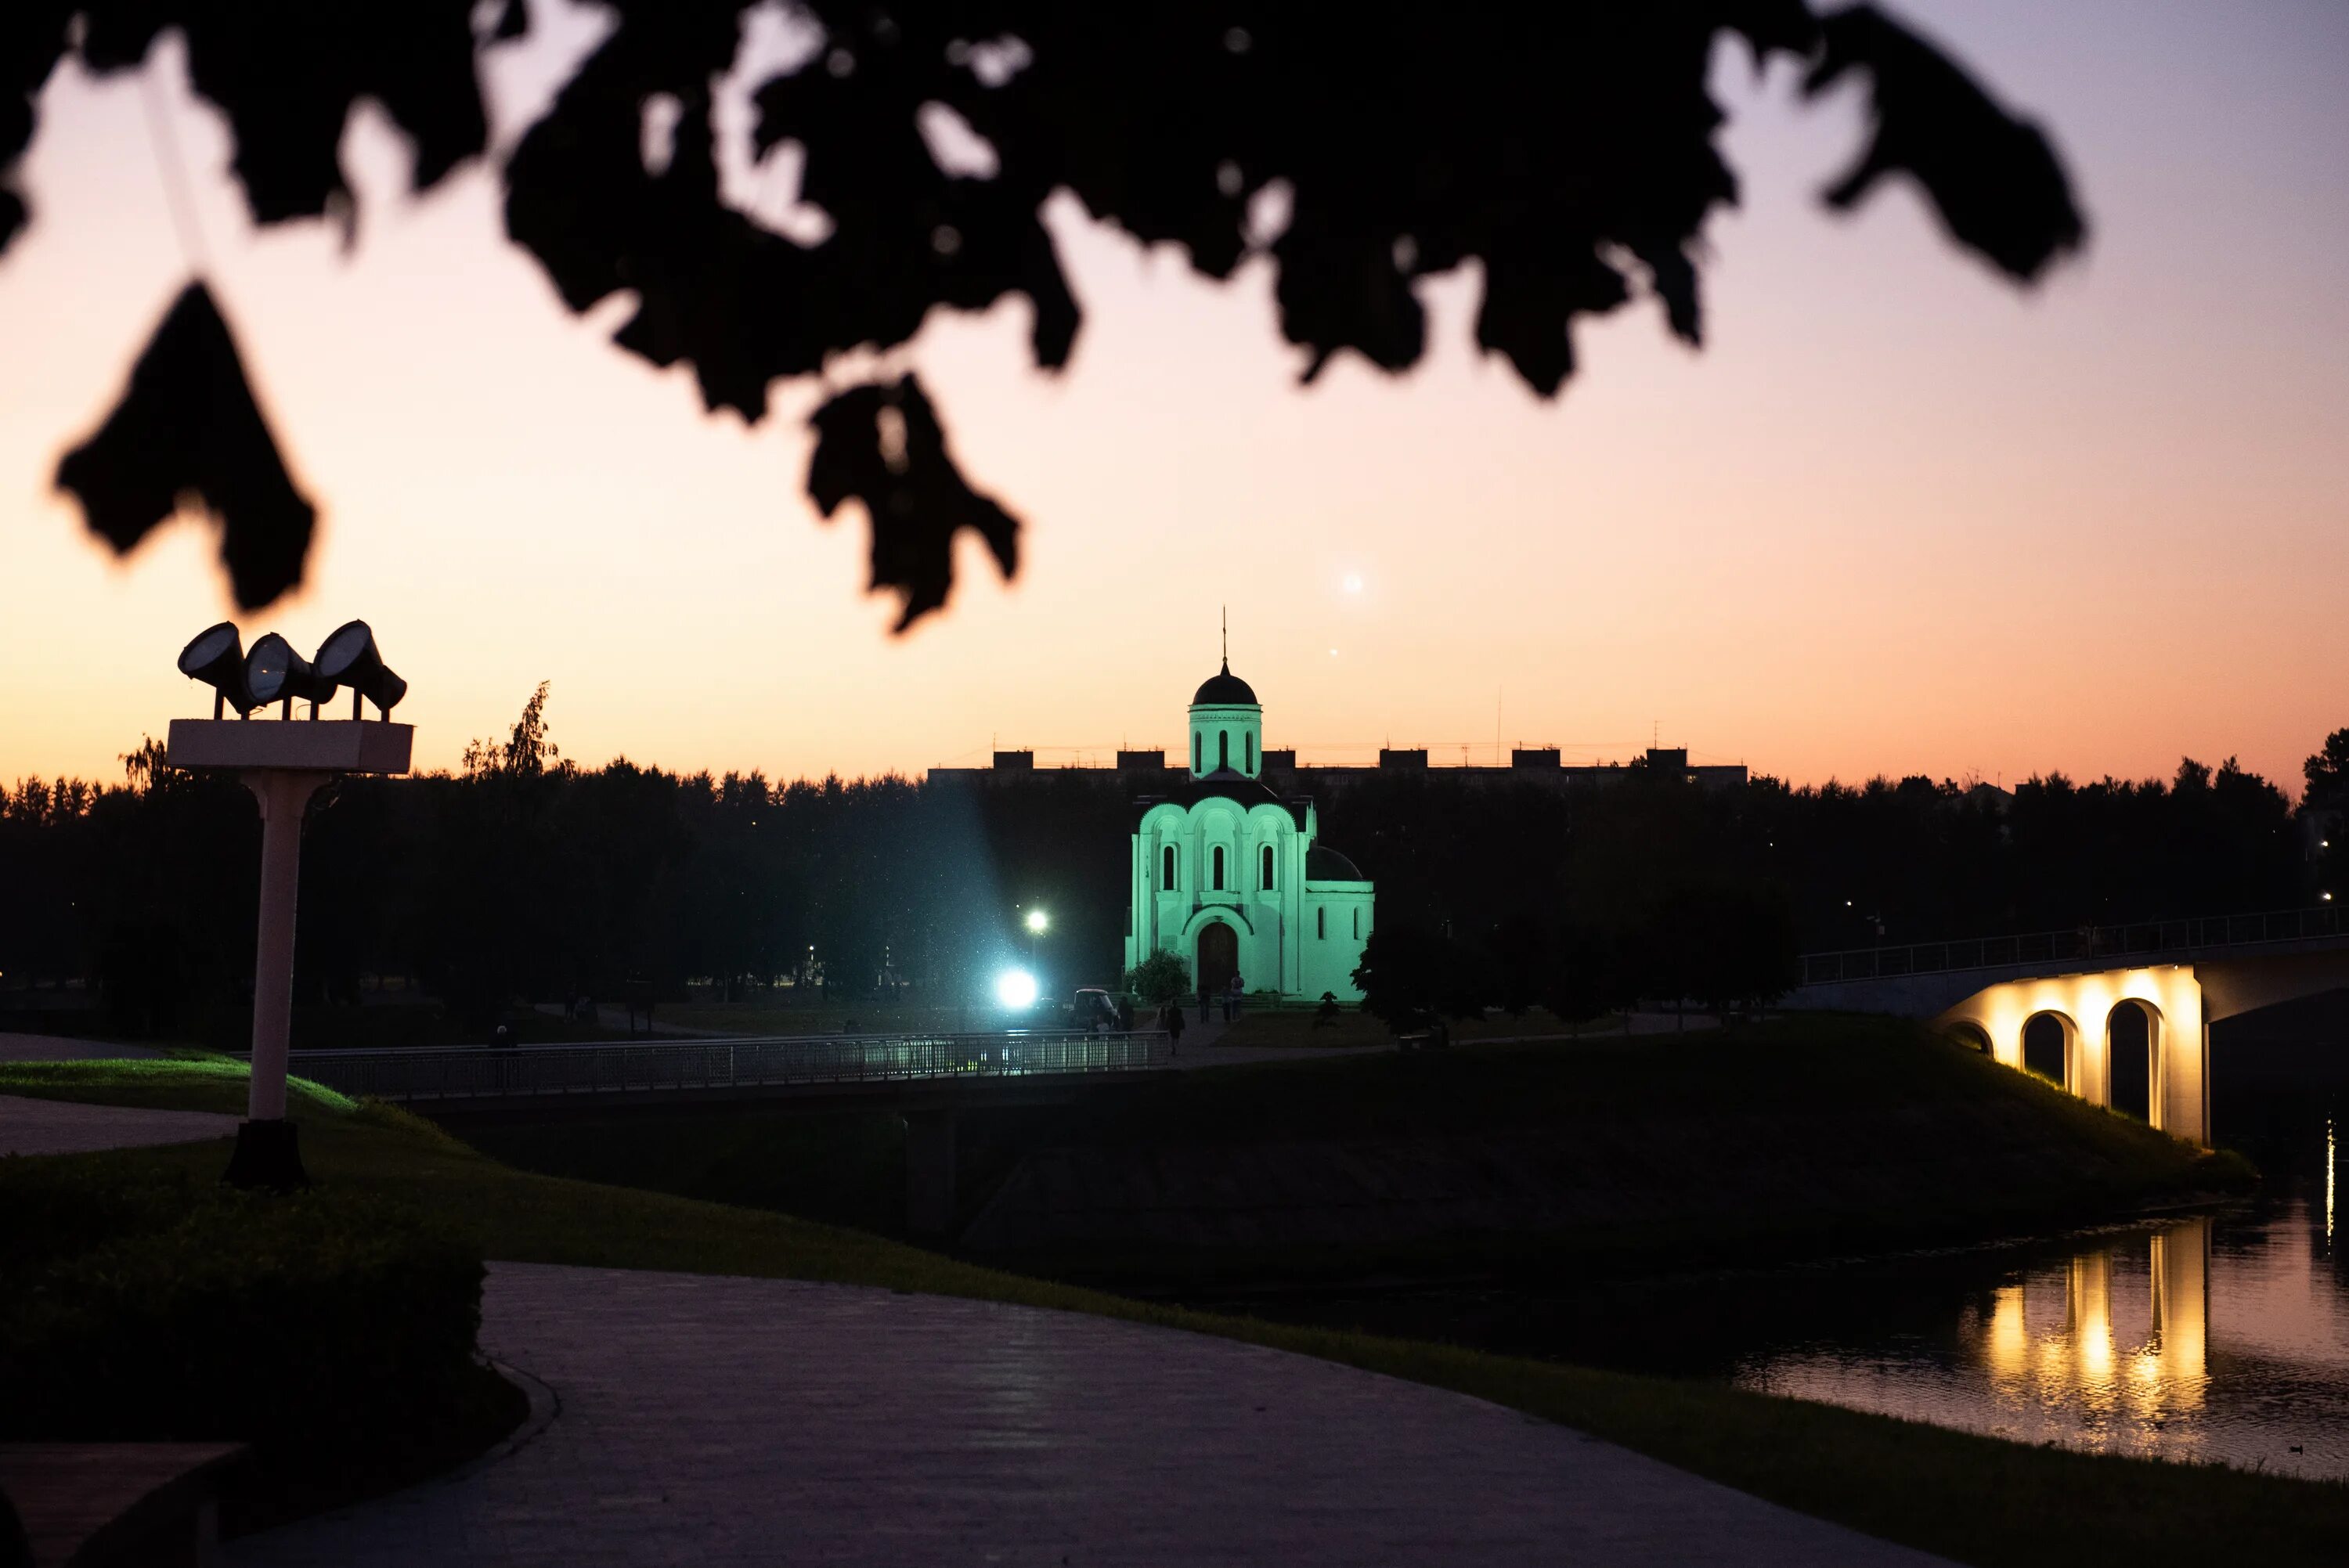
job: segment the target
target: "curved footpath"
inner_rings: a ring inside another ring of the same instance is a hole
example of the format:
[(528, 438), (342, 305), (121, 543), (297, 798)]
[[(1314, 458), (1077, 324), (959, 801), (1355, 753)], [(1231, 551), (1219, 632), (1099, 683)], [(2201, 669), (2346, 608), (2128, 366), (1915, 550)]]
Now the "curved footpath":
[(229, 1115), (198, 1111), (111, 1107), (0, 1095), (0, 1156), (65, 1154), (230, 1138), (235, 1134), (239, 1119)]
[(483, 1348), (542, 1387), (522, 1439), (450, 1479), (228, 1544), (234, 1565), (791, 1563), (1277, 1564), (1449, 1563), (1922, 1565), (1939, 1561), (1775, 1506), (1567, 1429), (1474, 1398), (1311, 1358), (1181, 1331), (1017, 1305), (778, 1280), (493, 1264), (483, 1296)]

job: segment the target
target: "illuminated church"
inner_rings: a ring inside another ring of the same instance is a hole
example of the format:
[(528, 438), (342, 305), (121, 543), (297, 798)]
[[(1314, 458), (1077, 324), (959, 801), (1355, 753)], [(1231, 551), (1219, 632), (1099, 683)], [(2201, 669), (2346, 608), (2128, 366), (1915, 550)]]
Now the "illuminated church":
[(1147, 801), (1132, 842), (1126, 968), (1158, 950), (1181, 956), (1194, 982), (1221, 991), (1237, 972), (1247, 992), (1275, 991), (1290, 998), (1316, 1000), (1326, 991), (1345, 1001), (1360, 997), (1352, 978), (1372, 923), (1373, 885), (1346, 856), (1319, 843), (1316, 810), (1310, 799), (1283, 799), (1262, 781), (1262, 708), (1249, 686), (1229, 671), (1227, 657), (1220, 672), (1199, 686), (1190, 707), (1188, 778), (1171, 796)]

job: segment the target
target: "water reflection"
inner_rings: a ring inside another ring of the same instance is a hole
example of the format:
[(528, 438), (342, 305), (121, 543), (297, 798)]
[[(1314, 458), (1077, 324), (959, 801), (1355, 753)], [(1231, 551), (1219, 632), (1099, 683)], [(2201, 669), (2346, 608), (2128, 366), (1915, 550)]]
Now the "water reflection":
[(2349, 1480), (2349, 1263), (2334, 1241), (2342, 1098), (2313, 1109), (2298, 1091), (2263, 1147), (2268, 1181), (2258, 1203), (2229, 1212), (2007, 1246), (1907, 1254), (1869, 1262), (1631, 1279), (1601, 1277), (1579, 1286), (1447, 1285), (1211, 1302), (1268, 1316), (1464, 1343), (1507, 1353), (1713, 1379), (2020, 1439), (2141, 1457), (2215, 1461), (2284, 1473)]
[(1968, 1292), (1951, 1331), (1935, 1336), (1913, 1319), (1809, 1341), (1754, 1347), (1740, 1358), (1733, 1378), (1744, 1386), (2036, 1442), (2146, 1457), (2216, 1460), (2291, 1473), (2349, 1478), (2349, 1303), (2330, 1264), (2332, 1213), (2297, 1201), (2263, 1214), (2199, 1217), (2096, 1239), (2064, 1256), (2007, 1270), (1992, 1284)]

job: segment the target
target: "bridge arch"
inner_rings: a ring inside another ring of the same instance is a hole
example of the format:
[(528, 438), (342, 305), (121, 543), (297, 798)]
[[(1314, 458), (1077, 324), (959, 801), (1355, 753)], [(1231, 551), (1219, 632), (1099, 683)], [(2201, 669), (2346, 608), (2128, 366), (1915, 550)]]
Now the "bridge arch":
[(2020, 1064), (2023, 1070), (2076, 1093), (2084, 1091), (2085, 1075), (2081, 1071), (2081, 1029), (2073, 1016), (2058, 1007), (2043, 1007), (2025, 1017), (2020, 1034)]
[(2112, 1006), (2105, 1023), (2107, 1103), (2113, 1109), (2158, 1127), (2161, 1093), (2161, 1067), (2165, 1022), (2159, 1006), (2149, 997), (2125, 995)]
[(1993, 1055), (1993, 1045), (1986, 1027), (1981, 1023), (1969, 1019), (1961, 1019), (1951, 1025), (1947, 1032), (1959, 1044), (1986, 1056)]
[[(2096, 1105), (2114, 1105), (2116, 1029), (2119, 1052), (2133, 1059), (2121, 1063), (2119, 1087), (2130, 1098), (2122, 1107), (2135, 1113), (2141, 1080), (2145, 1119), (2154, 1128), (2196, 1142), (2206, 1139), (2209, 1118), (2207, 1093), (2208, 1032), (2201, 988), (2192, 965), (2165, 965), (2025, 977), (1990, 984), (1937, 1015), (1945, 1030), (1977, 1029), (1989, 1040), (1992, 1057), (2006, 1067), (2033, 1071)], [(2050, 1031), (2061, 1035), (2061, 1056), (2051, 1051)], [(2135, 1056), (2141, 1050), (2146, 1063), (2140, 1079)]]

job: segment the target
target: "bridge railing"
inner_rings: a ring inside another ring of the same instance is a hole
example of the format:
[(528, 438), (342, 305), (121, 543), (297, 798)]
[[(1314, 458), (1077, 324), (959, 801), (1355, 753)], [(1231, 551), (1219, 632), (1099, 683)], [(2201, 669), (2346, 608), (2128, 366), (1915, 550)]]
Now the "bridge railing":
[(1802, 956), (1802, 984), (1806, 985), (1968, 970), (2178, 954), (2349, 934), (2349, 912), (2330, 903), (2306, 909), (2082, 927), (2066, 930), (1819, 953)]
[(346, 1094), (403, 1101), (564, 1096), (1130, 1072), (1167, 1067), (1171, 1051), (1164, 1032), (1054, 1032), (803, 1037), (715, 1037), (653, 1042), (300, 1051), (289, 1062), (293, 1072)]

